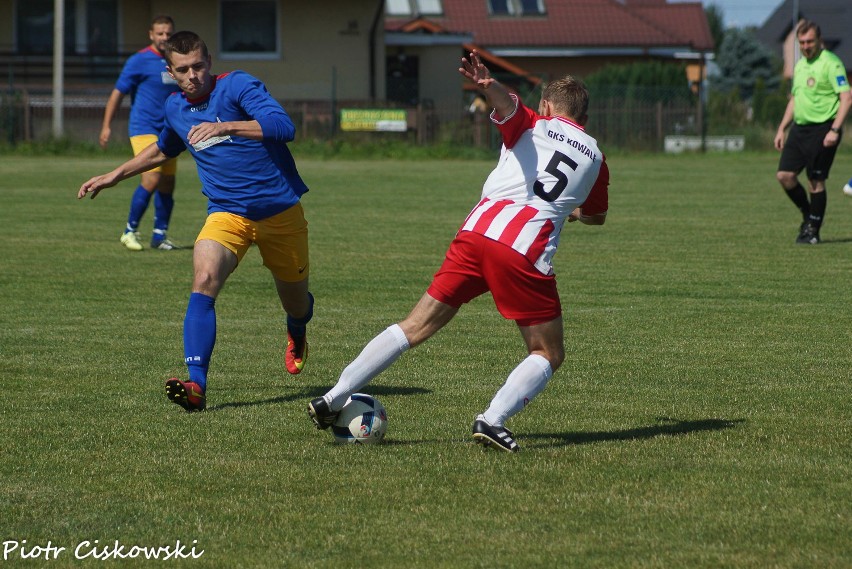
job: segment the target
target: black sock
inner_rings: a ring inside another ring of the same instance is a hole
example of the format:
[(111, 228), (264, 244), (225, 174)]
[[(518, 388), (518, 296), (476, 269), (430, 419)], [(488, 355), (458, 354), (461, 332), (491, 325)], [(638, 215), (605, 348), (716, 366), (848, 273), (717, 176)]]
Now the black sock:
[(810, 213), (808, 219), (809, 223), (816, 229), (818, 230), (822, 224), (825, 213), (827, 200), (827, 191), (821, 191), (823, 192), (811, 193)]
[(808, 221), (811, 210), (811, 206), (808, 200), (807, 193), (804, 188), (799, 182), (793, 189), (785, 189), (785, 191), (791, 200), (802, 213), (804, 221)]

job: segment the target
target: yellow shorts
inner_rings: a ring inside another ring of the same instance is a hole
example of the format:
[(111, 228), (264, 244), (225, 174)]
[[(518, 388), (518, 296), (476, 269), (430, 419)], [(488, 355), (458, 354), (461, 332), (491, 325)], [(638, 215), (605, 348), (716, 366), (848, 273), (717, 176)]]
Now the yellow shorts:
[[(152, 134), (144, 134), (130, 137), (130, 142), (135, 156), (139, 154), (144, 149), (152, 144), (157, 142), (159, 136)], [(156, 172), (165, 175), (175, 176), (177, 169), (177, 158), (171, 159), (159, 166), (148, 171), (150, 172)]]
[(195, 242), (206, 239), (213, 240), (235, 253), (240, 262), (252, 243), (257, 245), (264, 264), (277, 279), (287, 282), (298, 282), (307, 278), (309, 273), (308, 234), (307, 225), (301, 203), (297, 202), (294, 206), (274, 216), (258, 221), (253, 221), (237, 215), (223, 212), (216, 212), (209, 215)]

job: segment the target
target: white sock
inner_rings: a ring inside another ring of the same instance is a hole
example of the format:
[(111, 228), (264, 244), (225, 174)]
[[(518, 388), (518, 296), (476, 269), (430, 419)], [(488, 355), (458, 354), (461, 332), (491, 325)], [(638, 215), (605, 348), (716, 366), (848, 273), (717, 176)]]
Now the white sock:
[(409, 344), (404, 333), (398, 325), (394, 324), (382, 332), (367, 344), (357, 358), (344, 369), (337, 383), (324, 397), (333, 411), (339, 410), (351, 394), (357, 392), (379, 374), (390, 366), (409, 348)]
[(492, 426), (502, 426), (505, 421), (522, 410), (546, 385), (553, 372), (548, 360), (542, 356), (534, 354), (529, 356), (518, 365), (511, 373), (502, 387), (495, 395), (489, 407), (483, 414), (484, 419)]

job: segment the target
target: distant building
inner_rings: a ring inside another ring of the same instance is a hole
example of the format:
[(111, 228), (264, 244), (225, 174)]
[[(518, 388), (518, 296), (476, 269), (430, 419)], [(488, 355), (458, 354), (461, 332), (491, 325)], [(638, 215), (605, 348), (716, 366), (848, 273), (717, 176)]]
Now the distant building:
[(795, 22), (801, 19), (810, 19), (820, 26), (824, 45), (844, 62), (848, 75), (852, 70), (852, 0), (810, 0), (797, 2), (798, 14), (793, 14), (794, 0), (785, 0), (756, 32), (756, 38), (767, 46), (784, 61), (784, 77), (792, 77), (792, 71), (798, 54), (795, 33)]

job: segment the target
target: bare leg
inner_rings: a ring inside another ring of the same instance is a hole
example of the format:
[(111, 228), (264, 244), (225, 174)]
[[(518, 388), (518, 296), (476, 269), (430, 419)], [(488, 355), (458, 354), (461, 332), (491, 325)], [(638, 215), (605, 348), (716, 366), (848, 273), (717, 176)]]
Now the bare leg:
[(283, 308), (287, 314), (296, 318), (302, 318), (307, 315), (311, 307), (311, 303), (308, 295), (309, 289), (309, 281), (307, 278), (298, 282), (287, 282), (274, 278), (277, 292)]
[(211, 240), (202, 240), (197, 242), (193, 252), (194, 275), (192, 290), (187, 307), (184, 323), (184, 344), (185, 360), (188, 370), (190, 381), (198, 385), (202, 392), (206, 389), (208, 368), (215, 344), (216, 326), (215, 301), (226, 280), (238, 264), (237, 256), (219, 243)]

